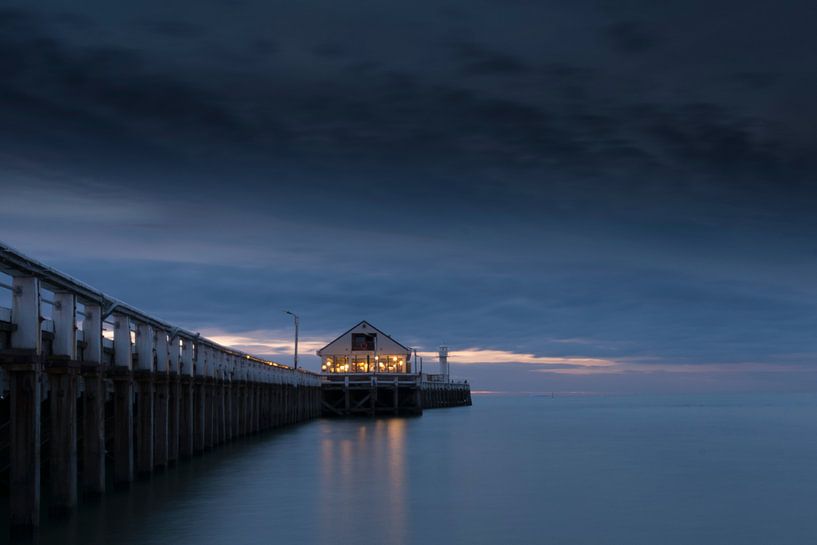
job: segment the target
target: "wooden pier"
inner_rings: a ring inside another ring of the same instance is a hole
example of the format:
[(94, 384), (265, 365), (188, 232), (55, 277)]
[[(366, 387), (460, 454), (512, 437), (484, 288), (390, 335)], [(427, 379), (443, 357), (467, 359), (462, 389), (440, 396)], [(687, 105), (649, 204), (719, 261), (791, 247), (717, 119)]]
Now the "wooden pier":
[(435, 375), (396, 373), (392, 374), (376, 373), (355, 373), (341, 374), (335, 373), (322, 376), (322, 412), (324, 416), (421, 415), (425, 409), (471, 405), (470, 385), (464, 381), (451, 381)]
[(408, 347), (366, 320), (362, 320), (316, 352), (322, 359), (322, 411), (324, 416), (421, 415), (424, 409), (472, 405), (470, 387), (467, 381), (452, 380), (448, 374), (447, 347), (441, 347), (440, 360), (441, 374), (424, 374), (417, 358), (417, 350)]
[(0, 415), (8, 415), (8, 422), (0, 422), (0, 478), (7, 475), (11, 526), (20, 530), (39, 525), (41, 494), (47, 494), (51, 510), (58, 514), (74, 510), (81, 496), (102, 494), (110, 484), (121, 486), (237, 438), (317, 417), (321, 415), (321, 378), (317, 374), (296, 369), (231, 349), (151, 316), (0, 244), (0, 270), (9, 280), (0, 280), (0, 290), (10, 294), (10, 306), (0, 308)]

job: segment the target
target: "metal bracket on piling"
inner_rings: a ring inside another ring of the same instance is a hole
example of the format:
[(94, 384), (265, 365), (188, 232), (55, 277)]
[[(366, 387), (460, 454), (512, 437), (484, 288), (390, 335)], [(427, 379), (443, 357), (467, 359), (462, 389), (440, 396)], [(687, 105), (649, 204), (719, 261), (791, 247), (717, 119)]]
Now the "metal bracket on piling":
[(119, 305), (119, 303), (111, 303), (105, 310), (102, 315), (102, 321), (106, 320), (114, 311)]

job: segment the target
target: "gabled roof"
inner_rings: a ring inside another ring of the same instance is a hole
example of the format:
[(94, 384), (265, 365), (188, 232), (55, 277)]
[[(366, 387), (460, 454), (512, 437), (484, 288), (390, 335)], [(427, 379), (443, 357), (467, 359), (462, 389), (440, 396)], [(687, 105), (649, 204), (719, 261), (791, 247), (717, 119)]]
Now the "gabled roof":
[(374, 326), (369, 322), (365, 320), (362, 320), (317, 351), (318, 356), (325, 350), (331, 345), (361, 326), (365, 326), (372, 329), (374, 331), (387, 338), (405, 350), (409, 355), (412, 351), (412, 348), (407, 347), (386, 333)]

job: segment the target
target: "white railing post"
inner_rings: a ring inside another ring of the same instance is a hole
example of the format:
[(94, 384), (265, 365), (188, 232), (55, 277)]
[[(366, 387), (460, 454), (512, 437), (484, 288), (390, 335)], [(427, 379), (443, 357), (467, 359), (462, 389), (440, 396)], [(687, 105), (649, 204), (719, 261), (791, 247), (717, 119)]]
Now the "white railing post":
[(177, 336), (170, 339), (169, 348), (168, 371), (173, 374), (177, 374), (180, 373), (180, 340)]
[(132, 369), (132, 352), (130, 322), (129, 317), (119, 314), (114, 314), (113, 318), (114, 324), (114, 362), (117, 367), (125, 367), (128, 369)]
[(41, 351), (41, 331), (40, 310), (39, 279), (32, 277), (19, 277), (15, 276), (12, 283), (13, 289), (13, 294), (11, 320), (15, 327), (11, 335), (11, 344), (13, 348), (34, 350), (38, 355)]
[(97, 305), (86, 304), (84, 313), (83, 328), (85, 347), (83, 351), (83, 361), (87, 363), (92, 363), (97, 364), (102, 362), (102, 330), (101, 307)]
[(76, 318), (76, 296), (68, 292), (56, 292), (54, 298), (53, 309), (54, 337), (52, 347), (53, 355), (66, 357), (71, 360), (76, 360), (77, 335)]
[(185, 376), (192, 377), (194, 373), (193, 369), (194, 367), (193, 340), (185, 338), (182, 341), (182, 354), (180, 370), (179, 373)]
[(159, 374), (167, 374), (169, 365), (168, 366), (169, 358), (169, 350), (168, 335), (166, 331), (162, 330), (157, 330), (156, 335), (156, 372)]
[(137, 329), (136, 343), (137, 357), (137, 369), (141, 371), (152, 371), (154, 360), (154, 334), (153, 329), (150, 325), (139, 323)]
[(105, 421), (105, 412), (106, 388), (100, 366), (102, 359), (102, 311), (100, 305), (87, 303), (84, 305), (83, 336), (85, 346), (82, 352), (84, 387), (82, 410), (84, 437), (82, 448), (83, 472), (81, 473), (83, 489), (93, 494), (104, 493), (106, 476)]

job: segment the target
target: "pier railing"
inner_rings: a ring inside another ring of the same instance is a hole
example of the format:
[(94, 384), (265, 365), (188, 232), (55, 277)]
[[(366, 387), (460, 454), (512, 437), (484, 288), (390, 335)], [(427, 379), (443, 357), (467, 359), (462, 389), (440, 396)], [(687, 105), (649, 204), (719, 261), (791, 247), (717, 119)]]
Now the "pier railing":
[[(0, 443), (7, 441), (10, 519), (13, 527), (32, 527), (39, 524), (41, 457), (48, 466), (49, 509), (67, 512), (78, 503), (78, 488), (93, 495), (106, 491), (107, 459), (112, 458), (114, 484), (128, 484), (137, 475), (149, 475), (152, 471), (239, 437), (321, 416), (321, 376), (236, 350), (151, 315), (26, 256), (0, 243), (0, 394), (1, 414), (9, 414), (8, 427), (0, 423)], [(47, 437), (47, 449), (41, 449)]]
[[(21, 350), (93, 364), (108, 364), (129, 369), (175, 373), (192, 376), (249, 378), (264, 375), (274, 381), (294, 382), (318, 387), (320, 379), (316, 373), (292, 367), (224, 346), (187, 329), (171, 324), (26, 256), (0, 242), (0, 244), (0, 287), (7, 294), (0, 298), (0, 333), (0, 349)], [(10, 307), (5, 307), (2, 301), (10, 301)], [(158, 349), (156, 359), (151, 353)]]
[(413, 384), (417, 385), (428, 384), (440, 385), (444, 384), (455, 385), (467, 385), (469, 381), (456, 378), (452, 378), (447, 375), (439, 374), (413, 373), (329, 373), (321, 375), (321, 380), (325, 383), (334, 383), (343, 382), (348, 384), (369, 383), (375, 383), (379, 382), (390, 383), (397, 381), (401, 384)]
[(324, 416), (379, 415), (391, 415), (422, 414), (423, 410), (441, 407), (454, 407), (471, 405), (470, 387), (467, 381), (449, 380), (447, 375), (431, 375), (418, 373), (330, 373), (322, 376), (323, 384), (323, 412)]
[(459, 384), (463, 385), (468, 383), (467, 380), (455, 378), (448, 375), (442, 374), (430, 374), (422, 373), (422, 382), (436, 383)]

